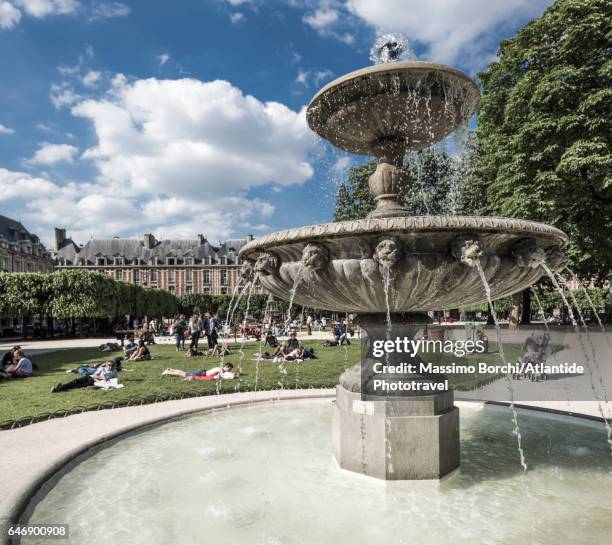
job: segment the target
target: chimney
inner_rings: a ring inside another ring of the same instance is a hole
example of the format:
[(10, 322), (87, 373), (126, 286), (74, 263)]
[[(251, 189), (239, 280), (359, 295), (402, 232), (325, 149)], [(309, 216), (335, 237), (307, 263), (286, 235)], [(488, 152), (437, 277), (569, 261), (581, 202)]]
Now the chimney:
[(252, 234), (248, 234), (247, 233), (246, 238), (247, 243), (252, 241), (254, 237), (253, 236)]
[(55, 228), (54, 230), (55, 244), (55, 251), (59, 251), (61, 248), (63, 244), (66, 239), (66, 229), (60, 228)]
[(143, 241), (145, 249), (153, 249), (156, 243), (156, 240), (153, 234), (147, 233), (149, 234), (144, 234), (144, 241)]
[(202, 245), (206, 243), (207, 241), (206, 236), (202, 234), (198, 234), (197, 237), (198, 240), (200, 245)]

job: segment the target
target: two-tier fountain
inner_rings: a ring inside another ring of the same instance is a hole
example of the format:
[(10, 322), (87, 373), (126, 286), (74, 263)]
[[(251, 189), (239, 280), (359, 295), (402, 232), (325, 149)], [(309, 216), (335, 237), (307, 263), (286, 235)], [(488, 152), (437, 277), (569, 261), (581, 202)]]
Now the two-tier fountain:
[[(401, 195), (411, 188), (402, 168), (405, 153), (411, 150), (420, 150), (446, 137), (475, 113), (479, 100), (479, 89), (473, 81), (459, 71), (440, 64), (398, 60), (398, 45), (391, 40), (381, 47), (388, 61), (343, 75), (319, 91), (308, 106), (307, 117), (310, 128), (337, 147), (356, 154), (375, 155), (379, 164), (368, 182), (377, 207), (366, 219), (308, 226), (278, 232), (249, 243), (240, 252), (241, 257), (251, 262), (262, 285), (274, 295), (320, 309), (356, 313), (369, 339), (400, 335), (411, 337), (430, 320), (426, 311), (455, 308), (487, 301), (476, 264), (481, 266), (494, 298), (510, 295), (534, 284), (544, 274), (540, 264), (545, 260), (554, 268), (563, 258), (561, 250), (568, 240), (565, 234), (552, 226), (523, 220), (468, 216), (411, 216), (401, 203)], [(387, 480), (440, 479), (459, 467), (459, 413), (451, 389), (433, 394), (382, 397), (370, 393), (368, 357), (341, 376), (333, 409), (334, 454), (341, 468)], [(402, 378), (419, 381), (440, 382), (441, 376), (411, 375)], [(390, 356), (390, 363), (399, 362), (398, 356)]]

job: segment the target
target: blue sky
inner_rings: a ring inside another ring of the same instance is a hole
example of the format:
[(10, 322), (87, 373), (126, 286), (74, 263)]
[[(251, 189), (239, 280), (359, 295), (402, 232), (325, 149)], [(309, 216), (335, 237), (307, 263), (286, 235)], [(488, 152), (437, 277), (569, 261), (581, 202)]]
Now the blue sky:
[(86, 0), (0, 0), (0, 213), (18, 219), (50, 244), (53, 226), (65, 226), (79, 243), (92, 237), (137, 236), (150, 231), (161, 237), (192, 238), (200, 231), (213, 240), (252, 233), (257, 236), (274, 230), (331, 220), (337, 185), (358, 158), (334, 151), (315, 139), (304, 122), (304, 108), (318, 88), (336, 77), (369, 64), (368, 53), (374, 39), (380, 32), (404, 32), (420, 59), (448, 63), (472, 75), (489, 64), (500, 40), (511, 36), (529, 20), (540, 15), (551, 0), (338, 0), (214, 0), (95, 2)]

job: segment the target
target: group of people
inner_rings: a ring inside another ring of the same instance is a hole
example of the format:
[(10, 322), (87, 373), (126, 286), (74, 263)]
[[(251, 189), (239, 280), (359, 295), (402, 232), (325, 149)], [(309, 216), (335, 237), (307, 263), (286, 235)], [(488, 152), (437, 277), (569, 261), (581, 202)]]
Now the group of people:
[(0, 379), (17, 378), (22, 378), (31, 377), (33, 374), (34, 366), (30, 359), (26, 357), (25, 353), (21, 346), (17, 345), (3, 355), (0, 370)]
[(274, 352), (260, 352), (253, 355), (254, 359), (259, 361), (266, 360), (271, 360), (275, 362), (286, 361), (302, 361), (306, 359), (316, 359), (315, 353), (313, 348), (307, 348), (301, 345), (297, 337), (297, 332), (290, 333), (289, 337), (284, 344), (280, 344), (271, 331), (269, 331), (264, 342), (264, 346), (269, 346), (274, 349)]
[(208, 350), (214, 350), (218, 343), (219, 336), (217, 319), (209, 313), (205, 313), (203, 317), (193, 314), (188, 322), (184, 315), (177, 316), (173, 324), (173, 333), (176, 343), (176, 351), (185, 350), (185, 339), (189, 336), (190, 342), (189, 349), (198, 351), (200, 338), (205, 336), (207, 340)]

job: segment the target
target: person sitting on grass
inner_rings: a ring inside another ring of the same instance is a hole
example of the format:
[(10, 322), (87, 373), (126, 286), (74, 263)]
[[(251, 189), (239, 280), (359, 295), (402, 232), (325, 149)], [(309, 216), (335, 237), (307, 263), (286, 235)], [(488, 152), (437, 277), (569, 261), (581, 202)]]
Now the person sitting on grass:
[(229, 344), (226, 340), (221, 344), (217, 343), (212, 350), (207, 351), (207, 356), (215, 357), (214, 356), (220, 357), (232, 354), (229, 348)]
[[(106, 361), (104, 362), (96, 363), (91, 365), (85, 364), (72, 369), (67, 370), (66, 373), (75, 373), (81, 376), (85, 376), (92, 375), (102, 366), (106, 366)], [(118, 372), (122, 371), (121, 363), (123, 358), (117, 357), (112, 360), (114, 364), (114, 369)]]
[(223, 364), (223, 367), (215, 367), (209, 370), (203, 369), (197, 369), (193, 371), (185, 371), (177, 369), (168, 368), (162, 372), (162, 376), (177, 376), (182, 378), (185, 380), (204, 380), (211, 381), (219, 379), (231, 380), (239, 377), (239, 373), (233, 371), (233, 366), (230, 362)]
[(10, 377), (19, 378), (31, 377), (33, 373), (33, 364), (25, 355), (22, 349), (17, 349), (14, 353), (13, 363), (4, 369), (4, 373), (8, 374)]
[(283, 359), (286, 361), (302, 361), (308, 359), (317, 359), (314, 353), (314, 349), (304, 348), (306, 347), (301, 347), (296, 349), (285, 355)]
[(204, 352), (201, 351), (194, 347), (190, 346), (187, 352), (185, 353), (185, 357), (199, 357), (204, 356)]
[(9, 351), (4, 354), (1, 362), (0, 371), (0, 378), (10, 378), (10, 374), (5, 370), (10, 366), (15, 365), (15, 352), (21, 349), (20, 345), (16, 345)]
[(93, 386), (106, 383), (112, 379), (117, 377), (117, 372), (115, 368), (115, 364), (113, 360), (109, 360), (103, 365), (97, 368), (93, 374), (89, 375), (83, 375), (65, 384), (59, 383), (51, 390), (52, 393), (56, 393), (72, 389)]
[(297, 332), (291, 332), (286, 344), (279, 346), (273, 354), (273, 357), (284, 357), (288, 355), (301, 347), (297, 338)]
[(271, 330), (268, 330), (265, 340), (264, 346), (268, 345), (272, 348), (278, 348), (279, 344), (277, 339), (276, 337)]
[(137, 348), (135, 352), (130, 357), (128, 361), (139, 361), (152, 360), (151, 355), (149, 350), (145, 344), (144, 340), (140, 340)]
[(134, 337), (130, 337), (128, 338), (128, 342), (123, 348), (125, 359), (128, 360), (138, 348), (138, 346), (134, 341)]

